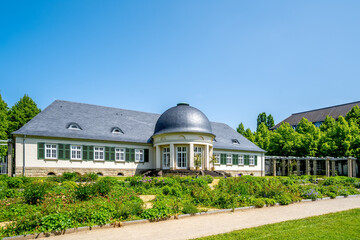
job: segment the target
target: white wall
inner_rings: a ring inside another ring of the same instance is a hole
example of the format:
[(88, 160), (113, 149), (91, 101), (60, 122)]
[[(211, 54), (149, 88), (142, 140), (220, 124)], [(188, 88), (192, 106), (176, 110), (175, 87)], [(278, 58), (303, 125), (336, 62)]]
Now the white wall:
[[(135, 169), (151, 169), (155, 168), (155, 162), (153, 158), (154, 154), (153, 153), (154, 151), (152, 146), (146, 145), (129, 144), (109, 143), (69, 140), (55, 140), (51, 139), (29, 138), (25, 138), (25, 167), (38, 167), (42, 168), (46, 167), (53, 168), (59, 167), (78, 168), (102, 168)], [(126, 162), (103, 161), (101, 162), (97, 161), (93, 161), (65, 160), (45, 160), (37, 158), (37, 143), (39, 142), (61, 144), (87, 145), (107, 147), (115, 147), (134, 148), (149, 149), (149, 162), (144, 163)], [(17, 136), (15, 146), (15, 161), (16, 167), (23, 167), (23, 138)]]

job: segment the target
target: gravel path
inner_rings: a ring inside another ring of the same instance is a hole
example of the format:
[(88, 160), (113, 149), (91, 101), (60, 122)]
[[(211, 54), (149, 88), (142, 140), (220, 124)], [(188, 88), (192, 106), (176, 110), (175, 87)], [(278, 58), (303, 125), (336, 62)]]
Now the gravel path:
[(66, 239), (67, 240), (88, 240), (92, 239), (105, 240), (118, 240), (122, 239), (126, 240), (139, 239), (173, 240), (188, 239), (224, 233), (245, 228), (249, 228), (267, 224), (308, 217), (357, 208), (360, 208), (360, 197), (348, 198), (310, 202), (305, 202), (293, 204), (286, 206), (280, 206), (251, 209), (229, 213), (222, 213), (210, 215), (206, 215), (183, 218), (176, 220), (172, 220), (150, 223), (131, 225), (120, 228), (102, 229), (90, 231), (73, 233), (59, 236), (51, 237), (51, 239), (56, 240)]

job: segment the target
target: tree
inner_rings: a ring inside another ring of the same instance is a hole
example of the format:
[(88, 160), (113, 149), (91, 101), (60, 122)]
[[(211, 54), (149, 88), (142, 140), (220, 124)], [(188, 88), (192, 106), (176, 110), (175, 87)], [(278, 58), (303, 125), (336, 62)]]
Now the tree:
[(255, 142), (255, 138), (254, 134), (251, 130), (250, 128), (247, 128), (244, 134), (244, 138), (245, 137), (252, 142)]
[(302, 119), (299, 123), (296, 128), (296, 132), (299, 133), (299, 144), (296, 153), (297, 156), (316, 156), (318, 149), (318, 145), (320, 137), (321, 136), (320, 129), (310, 122), (305, 118), (302, 118)]
[(323, 133), (324, 132), (331, 128), (335, 126), (336, 122), (335, 119), (330, 116), (327, 115), (324, 122), (321, 124), (320, 129)]
[(273, 116), (270, 114), (269, 114), (266, 121), (266, 125), (268, 128), (269, 129), (273, 127), (275, 125), (274, 122)]
[(264, 150), (268, 151), (269, 149), (270, 144), (271, 134), (272, 133), (265, 124), (266, 123), (261, 123), (258, 129), (255, 133), (255, 142), (257, 145), (258, 146)]
[(281, 124), (281, 125), (278, 129), (274, 130), (271, 136), (269, 148), (268, 155), (287, 156), (295, 156), (297, 149), (299, 145), (299, 134), (294, 130), (290, 124), (285, 122)]
[(357, 105), (356, 105), (347, 113), (345, 118), (348, 122), (353, 121), (359, 126), (360, 126), (360, 107)]
[(35, 102), (27, 95), (25, 94), (10, 110), (9, 115), (10, 125), (8, 131), (8, 136), (10, 137), (12, 132), (17, 130), (27, 123), (29, 121), (34, 117), (41, 111), (37, 106)]
[(245, 135), (245, 129), (243, 123), (241, 122), (238, 127), (237, 130), (237, 132), (241, 134), (241, 135)]
[(267, 121), (267, 116), (265, 112), (261, 113), (260, 113), (257, 118), (257, 131), (261, 123), (265, 123), (266, 125)]
[[(0, 96), (0, 139), (5, 140), (7, 139), (7, 135), (9, 126), (8, 113), (9, 110), (7, 104), (2, 98), (1, 93)], [(0, 146), (0, 156), (2, 156), (6, 155), (7, 150), (7, 146)]]

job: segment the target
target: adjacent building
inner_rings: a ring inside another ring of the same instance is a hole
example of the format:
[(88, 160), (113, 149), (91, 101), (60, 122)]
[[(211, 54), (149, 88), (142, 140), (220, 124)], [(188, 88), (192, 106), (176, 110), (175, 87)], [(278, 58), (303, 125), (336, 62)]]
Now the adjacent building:
[(358, 102), (355, 102), (344, 104), (329, 107), (312, 110), (303, 112), (295, 113), (290, 116), (273, 127), (272, 126), (271, 130), (276, 129), (284, 122), (288, 123), (295, 129), (298, 124), (301, 120), (302, 118), (306, 118), (307, 119), (311, 122), (317, 127), (320, 127), (321, 125), (325, 120), (326, 116), (330, 116), (334, 118), (334, 119), (338, 119), (339, 116), (346, 116), (347, 113), (356, 105), (360, 106), (360, 101), (356, 101)]
[(186, 103), (181, 103), (167, 110), (162, 115), (157, 114), (65, 101), (56, 100), (20, 129), (13, 133), (15, 155), (12, 165), (12, 173), (16, 175), (35, 176), (57, 175), (66, 172), (77, 172), (81, 174), (93, 172), (106, 176), (129, 176), (153, 169), (175, 170), (186, 169), (221, 170), (234, 175), (239, 174), (264, 175), (264, 151), (224, 123), (210, 122), (204, 113)]

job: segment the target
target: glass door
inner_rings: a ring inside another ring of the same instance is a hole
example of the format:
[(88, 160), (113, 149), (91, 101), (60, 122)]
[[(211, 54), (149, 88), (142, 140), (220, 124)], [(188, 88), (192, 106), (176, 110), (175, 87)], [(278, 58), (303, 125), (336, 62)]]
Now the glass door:
[(170, 148), (163, 148), (162, 160), (163, 166), (162, 168), (165, 169), (169, 169), (170, 167)]
[(177, 169), (186, 169), (187, 167), (187, 147), (183, 146), (182, 146), (175, 148), (177, 149), (176, 160), (177, 165)]

